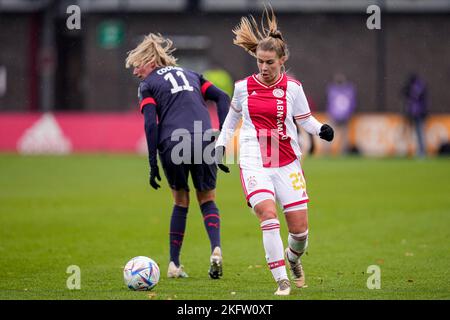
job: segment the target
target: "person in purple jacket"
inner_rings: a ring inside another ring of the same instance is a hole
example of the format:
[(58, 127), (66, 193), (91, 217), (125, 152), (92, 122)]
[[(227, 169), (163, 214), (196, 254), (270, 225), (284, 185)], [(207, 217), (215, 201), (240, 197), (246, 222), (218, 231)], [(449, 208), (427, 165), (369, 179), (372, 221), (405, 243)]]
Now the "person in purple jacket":
[(337, 135), (341, 137), (340, 142), (341, 140), (341, 153), (345, 154), (349, 151), (348, 125), (355, 110), (356, 106), (356, 89), (354, 85), (347, 80), (345, 75), (341, 73), (334, 74), (334, 81), (327, 86), (327, 113), (337, 130)]
[(189, 193), (188, 178), (190, 173), (196, 190), (196, 196), (203, 216), (204, 224), (210, 240), (211, 250), (209, 274), (211, 278), (216, 279), (222, 277), (222, 255), (220, 243), (220, 218), (219, 211), (215, 203), (215, 193), (217, 168), (214, 159), (214, 150), (208, 160), (206, 151), (214, 149), (214, 136), (209, 134), (212, 130), (210, 117), (204, 100), (212, 100), (217, 104), (220, 129), (228, 112), (230, 101), (229, 96), (199, 74), (177, 66), (176, 59), (173, 55), (172, 41), (157, 34), (150, 33), (135, 49), (130, 51), (126, 59), (126, 68), (134, 67), (133, 74), (141, 79), (138, 91), (140, 110), (144, 117), (144, 125), (147, 142), (150, 168), (149, 183), (155, 189), (159, 188), (160, 175), (157, 158), (158, 153), (166, 177), (172, 192), (174, 201), (170, 226), (170, 260), (167, 274), (169, 278), (183, 278), (188, 276), (180, 262), (180, 253), (184, 236), (189, 205)]
[(415, 128), (417, 143), (416, 155), (423, 158), (426, 154), (426, 146), (424, 136), (424, 124), (427, 113), (427, 90), (425, 82), (416, 74), (411, 74), (408, 79), (403, 89), (403, 94), (405, 101), (405, 111), (407, 119), (411, 125)]

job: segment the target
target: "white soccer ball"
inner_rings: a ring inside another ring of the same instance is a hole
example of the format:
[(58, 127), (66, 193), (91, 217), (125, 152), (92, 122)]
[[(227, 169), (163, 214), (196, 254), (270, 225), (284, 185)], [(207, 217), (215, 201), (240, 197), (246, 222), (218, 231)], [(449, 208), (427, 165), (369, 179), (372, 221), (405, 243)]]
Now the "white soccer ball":
[(158, 265), (155, 261), (150, 258), (143, 256), (139, 256), (131, 259), (125, 266), (123, 271), (124, 279), (125, 284), (131, 289), (141, 291), (150, 290), (155, 287), (158, 282), (160, 278), (160, 270)]

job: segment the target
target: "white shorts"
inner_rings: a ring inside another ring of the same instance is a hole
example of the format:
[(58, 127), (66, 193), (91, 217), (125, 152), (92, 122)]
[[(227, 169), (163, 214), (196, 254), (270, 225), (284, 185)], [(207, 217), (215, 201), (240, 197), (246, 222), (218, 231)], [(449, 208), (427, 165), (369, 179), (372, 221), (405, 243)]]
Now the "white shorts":
[(265, 168), (240, 168), (241, 181), (248, 205), (253, 208), (260, 202), (264, 200), (276, 200), (282, 207), (284, 212), (298, 210), (307, 208), (307, 203), (309, 200), (306, 190), (306, 184), (299, 159), (283, 167)]

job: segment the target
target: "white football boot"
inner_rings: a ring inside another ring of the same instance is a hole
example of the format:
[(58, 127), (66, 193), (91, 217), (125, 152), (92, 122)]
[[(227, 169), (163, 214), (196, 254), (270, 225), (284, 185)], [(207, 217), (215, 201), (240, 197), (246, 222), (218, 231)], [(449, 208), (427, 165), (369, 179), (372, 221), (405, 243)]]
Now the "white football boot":
[(175, 263), (171, 261), (169, 264), (167, 275), (168, 278), (187, 278), (188, 276), (184, 269), (183, 265), (181, 265), (178, 267), (176, 267)]
[(273, 294), (280, 296), (286, 296), (290, 294), (291, 288), (290, 282), (289, 279), (282, 279), (278, 281), (277, 280), (278, 287), (277, 291)]
[(297, 288), (307, 287), (307, 285), (305, 285), (305, 275), (304, 271), (302, 267), (301, 260), (299, 259), (295, 262), (291, 262), (289, 259), (288, 252), (289, 248), (286, 248), (285, 252), (285, 256), (290, 266), (291, 273), (293, 278), (293, 280)]
[(222, 275), (222, 262), (223, 260), (221, 251), (220, 247), (215, 247), (211, 255), (210, 260), (209, 276), (213, 279), (219, 279)]

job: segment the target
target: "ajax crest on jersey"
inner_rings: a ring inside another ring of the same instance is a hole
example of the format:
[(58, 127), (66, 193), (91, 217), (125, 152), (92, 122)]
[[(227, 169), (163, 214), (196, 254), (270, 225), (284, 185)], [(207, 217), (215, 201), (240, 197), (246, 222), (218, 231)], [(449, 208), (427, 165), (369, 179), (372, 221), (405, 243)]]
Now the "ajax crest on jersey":
[(157, 284), (160, 278), (160, 271), (159, 267), (155, 261), (150, 258), (143, 256), (139, 256), (131, 259), (125, 266), (123, 271), (124, 281), (128, 288), (132, 290), (144, 291), (153, 289)]
[(273, 91), (273, 95), (277, 98), (282, 98), (284, 95), (284, 90), (279, 88), (275, 88)]
[(253, 189), (255, 188), (257, 184), (256, 177), (254, 176), (249, 176), (247, 180), (247, 185), (249, 189)]

